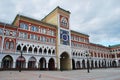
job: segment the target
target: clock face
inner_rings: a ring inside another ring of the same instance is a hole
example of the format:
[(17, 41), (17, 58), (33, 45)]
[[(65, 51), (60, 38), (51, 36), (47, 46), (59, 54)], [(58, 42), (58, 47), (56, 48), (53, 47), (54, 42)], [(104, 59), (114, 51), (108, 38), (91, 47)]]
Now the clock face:
[(63, 34), (62, 37), (64, 41), (67, 41), (68, 39), (68, 35), (67, 34)]
[(69, 45), (69, 32), (61, 29), (60, 32), (60, 43), (65, 45)]

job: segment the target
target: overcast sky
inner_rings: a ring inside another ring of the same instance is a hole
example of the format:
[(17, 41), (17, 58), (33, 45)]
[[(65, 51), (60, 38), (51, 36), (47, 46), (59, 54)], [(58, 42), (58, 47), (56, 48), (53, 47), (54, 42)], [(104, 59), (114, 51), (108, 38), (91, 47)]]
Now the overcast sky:
[(71, 29), (82, 33), (88, 34), (90, 37), (90, 42), (98, 44), (106, 45), (107, 46), (109, 45), (120, 44), (120, 0), (0, 0), (0, 20), (1, 22), (12, 23), (15, 17), (18, 13), (26, 16), (34, 18), (40, 20), (55, 8), (58, 6), (66, 10), (68, 10), (71, 12), (70, 21), (70, 25)]

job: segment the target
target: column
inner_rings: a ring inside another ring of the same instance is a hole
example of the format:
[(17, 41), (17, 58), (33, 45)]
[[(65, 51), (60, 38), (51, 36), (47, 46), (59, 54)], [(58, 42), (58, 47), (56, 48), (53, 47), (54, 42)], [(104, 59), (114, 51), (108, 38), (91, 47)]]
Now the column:
[(87, 58), (85, 61), (85, 68), (87, 68)]
[(58, 57), (57, 65), (57, 69), (60, 70), (60, 57)]
[(48, 61), (46, 64), (46, 70), (48, 70)]
[(82, 68), (82, 59), (80, 62), (80, 68)]
[(17, 68), (15, 67), (16, 63), (17, 62), (13, 62), (13, 68)]
[(36, 64), (36, 68), (40, 68), (38, 67), (39, 63), (40, 62), (36, 62), (35, 66)]
[(57, 63), (55, 63), (55, 70), (57, 70)]
[(28, 62), (26, 62), (26, 65), (25, 67), (27, 70), (28, 66)]
[(93, 59), (93, 68), (95, 68), (95, 61)]
[(28, 52), (29, 46), (28, 48), (27, 46), (27, 54)]
[(1, 61), (0, 63), (0, 68), (2, 68)]

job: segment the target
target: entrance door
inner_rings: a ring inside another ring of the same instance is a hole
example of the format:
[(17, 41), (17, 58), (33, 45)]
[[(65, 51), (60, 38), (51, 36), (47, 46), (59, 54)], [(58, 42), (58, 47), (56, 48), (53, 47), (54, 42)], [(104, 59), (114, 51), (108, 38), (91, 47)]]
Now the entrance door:
[(71, 66), (71, 59), (70, 61), (68, 53), (64, 52), (60, 55), (60, 69), (63, 70), (68, 70), (72, 69)]
[(52, 57), (49, 61), (49, 62), (48, 66), (49, 70), (55, 70), (55, 62), (53, 58)]
[(2, 68), (7, 69), (12, 68), (13, 62), (13, 60), (11, 56), (8, 55), (6, 56), (2, 59)]

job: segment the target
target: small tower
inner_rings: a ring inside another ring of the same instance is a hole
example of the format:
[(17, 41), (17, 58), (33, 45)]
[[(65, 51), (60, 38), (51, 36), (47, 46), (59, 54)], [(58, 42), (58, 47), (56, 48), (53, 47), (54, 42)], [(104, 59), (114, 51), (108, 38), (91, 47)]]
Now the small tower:
[(71, 35), (69, 21), (70, 16), (70, 12), (63, 9), (58, 6), (59, 7), (57, 7), (50, 13), (44, 18), (41, 20), (44, 22), (52, 24), (57, 26), (57, 51), (56, 49), (57, 57), (57, 64), (58, 64), (57, 68), (59, 69), (66, 70), (70, 70), (72, 69), (72, 65), (71, 52), (71, 40), (70, 40), (71, 38), (70, 33)]

